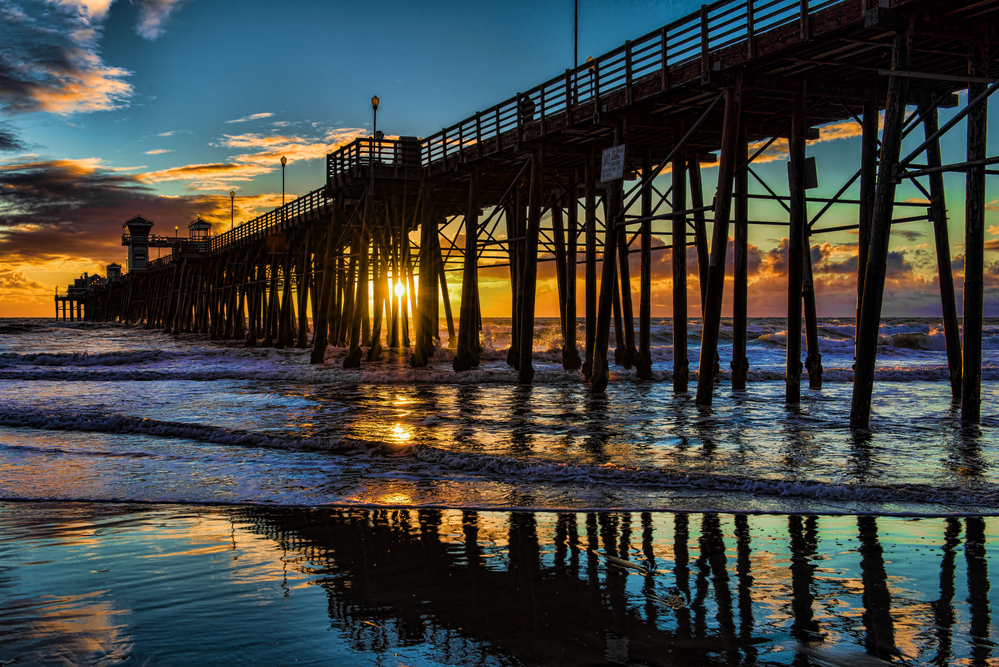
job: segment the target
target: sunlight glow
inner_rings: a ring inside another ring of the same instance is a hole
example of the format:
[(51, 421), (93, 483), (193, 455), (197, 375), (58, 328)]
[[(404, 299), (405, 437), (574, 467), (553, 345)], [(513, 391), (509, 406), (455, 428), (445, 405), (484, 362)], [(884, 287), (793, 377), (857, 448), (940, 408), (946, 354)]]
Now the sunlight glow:
[(394, 292), (395, 296), (401, 298), (406, 292), (406, 288), (401, 281), (395, 284), (394, 288)]

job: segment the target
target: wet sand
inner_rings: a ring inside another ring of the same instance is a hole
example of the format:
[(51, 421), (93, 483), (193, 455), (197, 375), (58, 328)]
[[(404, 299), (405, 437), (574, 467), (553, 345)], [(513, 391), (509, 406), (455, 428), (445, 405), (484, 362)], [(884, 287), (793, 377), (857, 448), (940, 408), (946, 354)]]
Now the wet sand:
[(237, 664), (449, 665), (952, 664), (987, 665), (999, 656), (992, 610), (999, 607), (999, 587), (991, 585), (988, 549), (999, 531), (999, 519), (988, 517), (913, 518), (648, 512), (480, 512), (428, 509), (291, 508), (30, 502), (0, 502), (0, 664), (184, 665)]

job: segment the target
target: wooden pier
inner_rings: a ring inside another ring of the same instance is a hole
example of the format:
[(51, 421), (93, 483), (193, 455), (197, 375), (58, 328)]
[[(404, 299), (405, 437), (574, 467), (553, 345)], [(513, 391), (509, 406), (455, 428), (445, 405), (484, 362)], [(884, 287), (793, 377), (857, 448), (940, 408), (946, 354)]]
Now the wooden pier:
[[(966, 421), (979, 422), (983, 307), (985, 180), (988, 166), (999, 161), (986, 155), (987, 101), (999, 83), (989, 43), (999, 21), (998, 0), (828, 0), (730, 0), (716, 2), (422, 140), (363, 138), (327, 156), (326, 185), (211, 240), (204, 252), (178, 252), (95, 292), (87, 303), (87, 319), (138, 322), (176, 332), (209, 332), (214, 339), (245, 339), (247, 346), (306, 347), (311, 312), (313, 362), (321, 362), (328, 345), (349, 347), (345, 368), (379, 358), (383, 346), (410, 348), (413, 367), (426, 366), (434, 351), (442, 309), (456, 351), (455, 372), (478, 366), (481, 314), (477, 273), (486, 267), (509, 266), (514, 338), (507, 357), (522, 383), (531, 383), (538, 261), (556, 263), (566, 370), (581, 369), (594, 391), (604, 391), (612, 362), (650, 378), (651, 258), (654, 250), (672, 251), (674, 322), (673, 384), (676, 392), (688, 391), (686, 248), (696, 247), (704, 324), (696, 387), (697, 404), (712, 404), (729, 237), (734, 238), (733, 389), (746, 388), (747, 226), (773, 223), (788, 228), (786, 402), (798, 403), (802, 378), (801, 339), (805, 333), (807, 382), (821, 388), (822, 375), (809, 244), (824, 233), (858, 229), (856, 370), (851, 425), (862, 429), (869, 424), (891, 225), (925, 219), (934, 227), (951, 388)], [(837, 174), (844, 185), (833, 198), (808, 197), (811, 162), (806, 145), (824, 124), (854, 120), (863, 136), (855, 173)], [(955, 300), (942, 173), (961, 171), (967, 175), (963, 344)], [(781, 196), (753, 170), (753, 162), (777, 139), (788, 140), (789, 195)], [(939, 139), (967, 118), (967, 157), (959, 164), (941, 165)], [(701, 163), (718, 161), (714, 200), (703, 199)], [(576, 340), (577, 264), (581, 264), (586, 335)], [(856, 225), (822, 225), (831, 207), (854, 207)], [(787, 215), (779, 220), (754, 218), (751, 202), (779, 203)], [(895, 201), (896, 185), (911, 180), (930, 203)], [(619, 176), (603, 181), (606, 148), (623, 157)], [(940, 127), (937, 109), (958, 107), (957, 91), (968, 89), (966, 102), (954, 118)], [(922, 127), (925, 141), (908, 155), (901, 154), (902, 139)], [(673, 184), (662, 193), (653, 179), (669, 170)], [(637, 335), (631, 281), (640, 282)], [(630, 276), (628, 257), (640, 254), (640, 275)], [(450, 303), (449, 279), (460, 286), (460, 303)], [(670, 239), (670, 246), (653, 248), (652, 234)], [(612, 317), (618, 350), (609, 359)], [(749, 194), (750, 176), (767, 194)], [(858, 181), (859, 199), (843, 196)]]

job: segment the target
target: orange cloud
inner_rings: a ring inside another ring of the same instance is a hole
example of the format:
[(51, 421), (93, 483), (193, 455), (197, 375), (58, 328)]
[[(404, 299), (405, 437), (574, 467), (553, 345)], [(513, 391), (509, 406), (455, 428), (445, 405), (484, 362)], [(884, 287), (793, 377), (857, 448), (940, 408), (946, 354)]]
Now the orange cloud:
[(231, 163), (215, 163), (213, 164), (197, 164), (171, 168), (137, 175), (138, 179), (145, 182), (154, 183), (173, 181), (184, 181), (193, 187), (216, 190), (229, 188), (232, 182), (248, 181), (262, 174), (272, 172), (273, 168), (247, 164)]
[(354, 128), (330, 129), (320, 138), (280, 135), (269, 135), (250, 133), (238, 135), (224, 135), (218, 145), (228, 148), (247, 149), (254, 151), (232, 156), (235, 162), (257, 165), (266, 165), (272, 169), (283, 155), (291, 161), (305, 161), (325, 159), (326, 155), (335, 151), (358, 138), (368, 134), (366, 130)]

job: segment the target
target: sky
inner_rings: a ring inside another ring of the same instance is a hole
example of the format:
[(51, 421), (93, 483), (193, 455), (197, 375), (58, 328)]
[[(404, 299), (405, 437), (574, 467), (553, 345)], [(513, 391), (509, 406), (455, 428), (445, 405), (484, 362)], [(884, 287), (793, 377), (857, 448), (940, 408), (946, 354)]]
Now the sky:
[[(281, 203), (281, 155), (288, 156), (285, 190), (290, 198), (323, 185), (326, 153), (372, 131), (371, 95), (379, 95), (378, 128), (390, 135), (426, 136), (555, 76), (573, 64), (573, 1), (508, 0), (500, 3), (376, 1), (365, 2), (157, 0), (0, 0), (0, 317), (52, 316), (52, 295), (85, 272), (103, 274), (111, 261), (125, 265), (121, 224), (138, 213), (156, 222), (153, 233), (168, 234), (201, 215), (222, 232), (230, 226), (230, 190), (237, 192), (233, 214), (236, 225)], [(893, 232), (884, 315), (939, 315), (940, 311), (933, 237), (928, 221), (897, 226)], [(579, 0), (579, 59), (599, 55), (697, 9), (689, 0)], [(855, 310), (856, 233), (845, 232), (811, 238), (820, 316), (850, 316)], [(786, 294), (786, 229), (756, 226), (750, 230), (750, 315), (783, 315)], [(859, 127), (853, 122), (827, 127), (807, 151), (817, 159), (820, 185), (811, 195), (831, 196), (859, 165)], [(986, 226), (986, 315), (999, 316), (999, 208), (990, 177)], [(946, 176), (952, 256), (960, 305), (963, 270), (963, 175)], [(671, 311), (670, 253), (655, 254), (653, 314), (666, 317)], [(484, 315), (508, 313), (509, 285), (495, 269), (482, 277)], [(777, 143), (757, 170), (778, 192), (786, 193), (786, 147)], [(542, 264), (538, 306), (540, 315), (557, 315), (553, 264)], [(944, 161), (964, 161), (963, 122), (943, 143)], [(856, 222), (856, 207), (834, 207), (817, 227)], [(753, 205), (751, 219), (787, 219), (773, 204)], [(696, 275), (688, 281), (692, 316), (699, 312)], [(900, 187), (898, 200), (920, 200), (914, 187)], [(718, 172), (703, 171), (708, 202)], [(915, 148), (919, 131), (907, 140)]]

